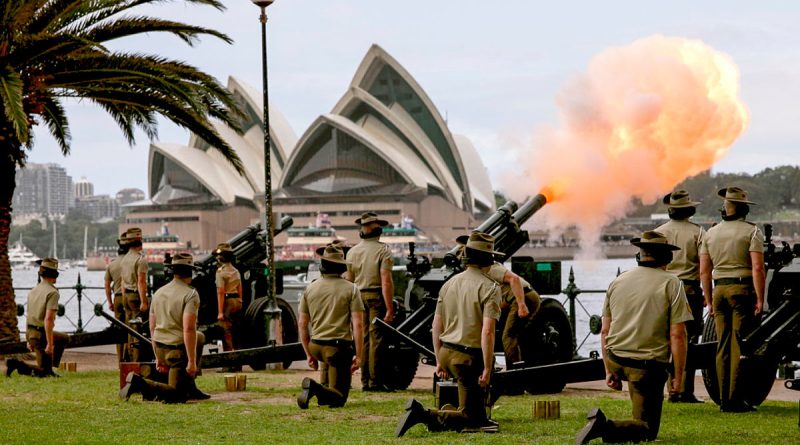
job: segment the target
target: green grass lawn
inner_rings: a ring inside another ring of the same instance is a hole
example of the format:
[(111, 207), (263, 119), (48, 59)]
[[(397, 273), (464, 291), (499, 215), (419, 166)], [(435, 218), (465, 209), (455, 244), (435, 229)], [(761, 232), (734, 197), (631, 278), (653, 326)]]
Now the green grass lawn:
[[(393, 432), (406, 400), (413, 395), (430, 407), (433, 402), (432, 393), (425, 391), (406, 391), (390, 394), (363, 393), (354, 389), (346, 408), (333, 410), (314, 406), (304, 411), (297, 408), (295, 400), (301, 378), (297, 370), (249, 373), (247, 392), (225, 393), (222, 373), (206, 372), (199, 380), (199, 386), (214, 396), (211, 400), (183, 405), (166, 405), (155, 402), (142, 402), (139, 395), (124, 403), (117, 397), (118, 375), (113, 372), (66, 373), (62, 378), (41, 380), (15, 375), (11, 378), (0, 377), (0, 444), (208, 444), (217, 443), (272, 444), (408, 443), (419, 444), (478, 443), (537, 444), (572, 444), (577, 431), (585, 422), (585, 414), (592, 406), (601, 406), (609, 417), (623, 418), (629, 415), (629, 401), (607, 397), (520, 396), (499, 398), (492, 417), (500, 423), (501, 432), (497, 434), (428, 433), (423, 426), (415, 426), (402, 439), (393, 438)], [(665, 444), (799, 444), (798, 403), (766, 402), (755, 414), (722, 414), (714, 404), (684, 405), (665, 404), (659, 442)], [(531, 405), (538, 399), (561, 400), (561, 420), (532, 420)]]

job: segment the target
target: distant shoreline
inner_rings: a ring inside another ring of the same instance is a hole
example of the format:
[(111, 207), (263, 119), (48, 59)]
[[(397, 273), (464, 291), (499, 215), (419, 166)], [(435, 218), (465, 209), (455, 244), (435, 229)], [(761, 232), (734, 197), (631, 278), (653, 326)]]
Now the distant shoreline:
[[(531, 256), (536, 260), (560, 261), (568, 260), (572, 260), (583, 251), (578, 247), (568, 247), (561, 246), (557, 247), (524, 247), (519, 249), (514, 256)], [(610, 259), (633, 258), (638, 250), (635, 246), (628, 244), (622, 245), (600, 245), (602, 255), (601, 259)]]

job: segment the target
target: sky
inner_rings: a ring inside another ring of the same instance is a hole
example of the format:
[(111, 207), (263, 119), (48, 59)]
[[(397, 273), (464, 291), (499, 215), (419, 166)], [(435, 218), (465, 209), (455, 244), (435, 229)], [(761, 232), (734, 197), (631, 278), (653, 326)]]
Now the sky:
[[(750, 125), (712, 170), (716, 172), (755, 173), (767, 167), (798, 164), (796, 143), (800, 138), (800, 79), (800, 1), (672, 1), (666, 2), (610, 1), (599, 2), (510, 0), (493, 2), (465, 0), (407, 0), (401, 3), (377, 0), (277, 0), (268, 9), (269, 96), (271, 104), (285, 115), (298, 138), (318, 115), (329, 112), (343, 94), (371, 43), (380, 44), (412, 74), (447, 120), (451, 131), (470, 138), (484, 161), (495, 189), (503, 189), (501, 180), (523, 150), (536, 150), (532, 141), (538, 128), (558, 121), (556, 98), (562, 88), (585, 70), (591, 58), (609, 47), (624, 46), (642, 38), (659, 34), (700, 40), (731, 57), (741, 72), (741, 96), (750, 113)], [(215, 28), (234, 38), (232, 45), (207, 37), (191, 48), (175, 37), (150, 35), (114, 42), (112, 49), (156, 54), (185, 61), (217, 77), (223, 84), (232, 74), (261, 91), (261, 40), (258, 8), (248, 0), (225, 0), (226, 11), (188, 5), (176, 0), (140, 12)], [(37, 128), (29, 162), (55, 162), (64, 166), (75, 181), (84, 176), (94, 183), (96, 194), (114, 194), (126, 186), (147, 190), (147, 164), (150, 140), (140, 133), (134, 146), (129, 146), (112, 120), (97, 107), (86, 102), (67, 103), (72, 135), (72, 153), (65, 158), (47, 132)], [(185, 130), (161, 119), (159, 141), (169, 143), (187, 143), (189, 136)]]

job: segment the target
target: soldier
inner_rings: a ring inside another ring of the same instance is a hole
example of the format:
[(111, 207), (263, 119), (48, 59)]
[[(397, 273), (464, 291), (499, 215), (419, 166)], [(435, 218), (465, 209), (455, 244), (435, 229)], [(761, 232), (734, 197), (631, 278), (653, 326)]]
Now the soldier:
[(36, 365), (31, 365), (16, 359), (8, 359), (6, 363), (7, 367), (6, 375), (10, 376), (15, 369), (20, 375), (32, 375), (38, 377), (58, 376), (53, 372), (53, 366), (58, 367), (65, 347), (69, 341), (69, 337), (63, 333), (54, 331), (55, 320), (60, 296), (58, 289), (54, 286), (59, 275), (58, 266), (58, 260), (53, 258), (45, 258), (36, 262), (40, 265), (39, 271), (40, 283), (28, 293), (27, 309), (28, 307), (26, 338), (29, 350), (36, 355)]
[(601, 338), (607, 385), (613, 389), (622, 390), (622, 380), (627, 380), (632, 407), (632, 420), (608, 420), (599, 408), (592, 409), (587, 417), (589, 421), (577, 435), (575, 444), (583, 444), (599, 436), (607, 443), (655, 441), (660, 426), (664, 386), (668, 376), (670, 352), (674, 363), (673, 392), (679, 392), (687, 353), (685, 321), (693, 320), (680, 279), (665, 269), (672, 260), (672, 252), (680, 248), (669, 243), (662, 233), (648, 230), (639, 238), (632, 239), (630, 243), (640, 248), (637, 258), (638, 267), (619, 275), (610, 285), (604, 302)]
[[(744, 400), (745, 383), (740, 381), (740, 369), (741, 341), (757, 324), (757, 316), (761, 313), (764, 302), (765, 274), (763, 248), (764, 236), (756, 225), (745, 220), (750, 204), (755, 204), (747, 199), (747, 193), (739, 187), (727, 187), (718, 191), (718, 197), (723, 198), (722, 222), (709, 229), (700, 249), (700, 275), (706, 302), (714, 319), (718, 345), (716, 357), (716, 369), (719, 386), (720, 409), (725, 412), (743, 412), (756, 410)], [(712, 277), (714, 285), (712, 293)]]
[(379, 241), (384, 226), (388, 225), (388, 221), (379, 219), (376, 213), (367, 212), (354, 221), (361, 227), (359, 235), (363, 239), (347, 253), (349, 262), (346, 278), (356, 284), (360, 290), (362, 299), (365, 305), (365, 323), (369, 326), (365, 335), (365, 348), (361, 368), (362, 387), (364, 391), (392, 391), (387, 383), (381, 365), (381, 345), (384, 335), (377, 326), (371, 322), (377, 317), (382, 317), (385, 322), (391, 324), (394, 317), (393, 295), (394, 289), (392, 278), (393, 257), (388, 246)]
[[(530, 285), (527, 281), (498, 262), (494, 263), (486, 275), (501, 286), (501, 310), (509, 309), (502, 335), (502, 340), (507, 367), (512, 368), (513, 364), (521, 361), (521, 355), (519, 347), (519, 335), (532, 314), (536, 313), (541, 303), (541, 299), (539, 295)], [(468, 235), (461, 235), (456, 240), (457, 244), (464, 246), (468, 239)]]
[(495, 325), (500, 316), (500, 287), (485, 275), (494, 262), (493, 255), (494, 236), (479, 232), (472, 232), (465, 246), (465, 256), (466, 270), (449, 279), (440, 290), (432, 326), (432, 338), (437, 360), (437, 373), (440, 378), (454, 377), (458, 385), (459, 405), (458, 410), (427, 410), (413, 398), (408, 401), (405, 413), (400, 419), (394, 434), (399, 438), (412, 426), (423, 422), (430, 431), (449, 430), (467, 432), (481, 431), (488, 432), (498, 432), (498, 425), (487, 418), (485, 406), (485, 391), (489, 384), (493, 368), (495, 331)]
[(224, 351), (230, 351), (239, 348), (239, 330), (241, 323), (242, 297), (243, 292), (240, 274), (232, 263), (235, 258), (232, 248), (229, 243), (220, 243), (213, 253), (216, 257), (219, 265), (215, 276), (217, 291), (218, 313), (217, 319), (224, 330)]
[(156, 359), (156, 367), (159, 372), (168, 372), (168, 383), (166, 384), (143, 378), (132, 371), (126, 377), (126, 384), (120, 391), (120, 398), (128, 400), (131, 395), (141, 393), (145, 400), (158, 400), (168, 403), (183, 403), (189, 400), (211, 398), (196, 387), (194, 379), (199, 372), (200, 359), (205, 338), (203, 334), (197, 331), (197, 317), (200, 301), (197, 291), (190, 285), (194, 268), (192, 255), (185, 253), (177, 253), (172, 258), (173, 279), (154, 294), (149, 316), (149, 324), (153, 349)]
[[(148, 263), (142, 252), (142, 231), (138, 228), (129, 228), (126, 233), (128, 252), (121, 261), (121, 277), (123, 285), (123, 297), (126, 321), (134, 330), (141, 322), (140, 314), (148, 310), (147, 288), (147, 281)], [(139, 362), (139, 342), (135, 337), (129, 336), (127, 351), (129, 361)]]
[[(122, 322), (126, 323), (121, 274), (121, 261), (128, 251), (127, 240), (126, 233), (122, 233), (117, 241), (119, 247), (117, 251), (118, 255), (107, 265), (104, 278), (106, 299), (109, 305), (110, 310), (113, 311), (115, 317)], [(125, 356), (126, 348), (124, 343), (117, 345), (117, 349), (118, 361), (122, 362), (126, 360)]]
[[(699, 248), (706, 231), (702, 228), (688, 219), (696, 213), (696, 207), (700, 202), (691, 201), (688, 191), (678, 190), (664, 196), (662, 202), (667, 205), (670, 221), (655, 229), (666, 237), (668, 243), (678, 246), (680, 250), (674, 252), (672, 261), (667, 267), (667, 271), (675, 274), (682, 281), (689, 306), (693, 316), (693, 320), (688, 321), (686, 325), (689, 342), (693, 344), (697, 344), (702, 333), (704, 300), (700, 280), (699, 268), (700, 269)], [(669, 401), (675, 403), (702, 403), (694, 395), (695, 369), (689, 362), (684, 373), (684, 380), (681, 392), (669, 394)]]
[[(323, 385), (309, 378), (303, 378), (302, 389), (296, 400), (300, 409), (307, 409), (311, 398), (316, 397), (320, 406), (343, 407), (348, 397), (351, 381), (351, 374), (360, 367), (360, 358), (363, 352), (363, 340), (364, 336), (363, 317), (364, 307), (358, 286), (340, 277), (348, 268), (341, 248), (332, 243), (325, 247), (317, 249), (316, 253), (320, 256), (322, 277), (311, 283), (304, 291), (300, 301), (299, 331), (302, 344), (310, 367), (316, 370), (319, 364), (324, 364), (321, 377)], [(309, 335), (309, 321), (311, 328)]]

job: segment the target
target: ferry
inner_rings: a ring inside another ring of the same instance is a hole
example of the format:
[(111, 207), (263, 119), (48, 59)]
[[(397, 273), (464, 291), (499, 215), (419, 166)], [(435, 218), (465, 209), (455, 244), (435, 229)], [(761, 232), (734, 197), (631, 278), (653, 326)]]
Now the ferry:
[(287, 239), (286, 243), (281, 249), (279, 255), (279, 259), (283, 260), (314, 259), (316, 249), (338, 239), (335, 229), (330, 227), (308, 227), (306, 228), (289, 228), (287, 231)]
[(27, 269), (33, 267), (39, 258), (20, 241), (18, 241), (8, 249), (9, 262), (10, 262), (12, 268), (19, 269)]

